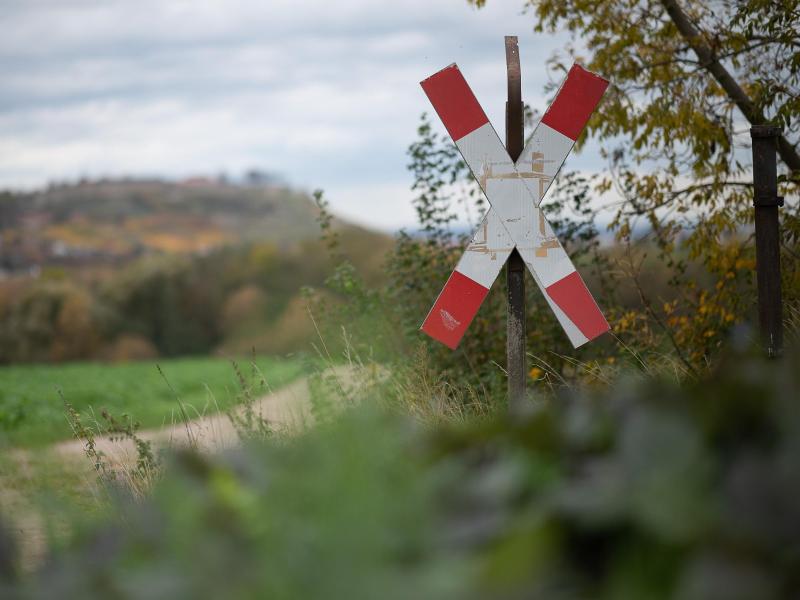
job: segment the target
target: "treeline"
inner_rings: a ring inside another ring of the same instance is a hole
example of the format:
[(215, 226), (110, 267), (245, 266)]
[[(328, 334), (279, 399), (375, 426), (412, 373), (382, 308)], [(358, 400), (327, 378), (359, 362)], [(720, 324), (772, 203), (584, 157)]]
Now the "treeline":
[[(324, 245), (312, 240), (287, 247), (261, 242), (223, 248), (204, 256), (152, 255), (112, 271), (45, 268), (37, 278), (16, 278), (0, 283), (0, 363), (62, 361), (83, 359), (118, 360), (214, 353), (247, 353), (251, 351), (281, 353), (305, 347), (312, 331), (301, 292), (302, 286), (322, 284), (331, 267)], [(354, 228), (342, 236), (344, 251), (367, 280), (378, 281), (382, 257), (391, 241), (386, 237)]]

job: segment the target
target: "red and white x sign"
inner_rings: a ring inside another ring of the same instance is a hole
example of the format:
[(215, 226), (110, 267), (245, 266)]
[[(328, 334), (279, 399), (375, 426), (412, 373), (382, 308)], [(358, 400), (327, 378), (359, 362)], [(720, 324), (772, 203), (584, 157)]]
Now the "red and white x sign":
[(597, 337), (609, 329), (609, 325), (540, 209), (539, 204), (608, 86), (608, 82), (576, 64), (571, 68), (556, 97), (544, 115), (516, 162), (512, 161), (494, 129), (457, 66), (453, 64), (422, 82), (422, 87), (482, 189), (491, 206), (421, 327), (424, 332), (452, 349), (456, 348), (510, 254), (516, 247), (572, 344), (577, 347)]

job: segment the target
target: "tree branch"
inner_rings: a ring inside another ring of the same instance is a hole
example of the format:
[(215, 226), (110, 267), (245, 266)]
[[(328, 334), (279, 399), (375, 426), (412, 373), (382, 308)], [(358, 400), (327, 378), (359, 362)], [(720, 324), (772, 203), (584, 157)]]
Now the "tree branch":
[[(704, 40), (702, 35), (679, 5), (677, 0), (660, 0), (681, 35), (690, 45), (700, 60), (701, 64), (716, 80), (728, 96), (737, 106), (751, 125), (766, 124), (766, 117), (718, 59), (714, 51)], [(778, 154), (791, 171), (800, 171), (800, 155), (795, 148), (782, 134), (778, 139)]]

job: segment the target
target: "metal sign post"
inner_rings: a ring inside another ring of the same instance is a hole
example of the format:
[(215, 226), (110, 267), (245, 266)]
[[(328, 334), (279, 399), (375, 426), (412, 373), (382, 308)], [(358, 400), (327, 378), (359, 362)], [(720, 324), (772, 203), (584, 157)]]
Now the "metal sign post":
[[(573, 346), (578, 347), (608, 331), (609, 325), (539, 207), (541, 201), (608, 86), (607, 81), (576, 64), (572, 67), (552, 103), (526, 143), (522, 145), (519, 63), (516, 39), (507, 39), (509, 80), (508, 135), (509, 151), (524, 146), (515, 158), (507, 151), (457, 66), (453, 64), (423, 81), (422, 87), (491, 205), (420, 329), (452, 349), (456, 348), (507, 260), (516, 252), (529, 271)], [(524, 401), (524, 326), (509, 335), (509, 386), (513, 410)], [(509, 269), (509, 327), (524, 323), (524, 289), (519, 283), (522, 274), (512, 262)]]
[(777, 147), (776, 142), (781, 133), (781, 127), (764, 125), (752, 126), (750, 130), (752, 141), (756, 247), (756, 260), (759, 322), (762, 341), (769, 357), (776, 357), (781, 354), (783, 342), (778, 208), (783, 205), (783, 199), (777, 195)]
[[(526, 328), (524, 262), (516, 248), (511, 252), (506, 265), (507, 297), (507, 380), (509, 411), (513, 413), (523, 409), (526, 395)], [(524, 130), (523, 107), (521, 95), (521, 71), (517, 36), (505, 36), (508, 97), (506, 104), (506, 149), (511, 159), (516, 162), (523, 150)]]

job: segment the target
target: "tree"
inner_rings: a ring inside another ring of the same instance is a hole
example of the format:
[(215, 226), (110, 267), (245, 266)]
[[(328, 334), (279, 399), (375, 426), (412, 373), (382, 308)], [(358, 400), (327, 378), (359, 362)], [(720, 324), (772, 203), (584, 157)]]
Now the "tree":
[[(796, 0), (606, 0), (529, 0), (525, 7), (534, 18), (536, 32), (566, 29), (572, 33), (572, 42), (548, 62), (555, 71), (565, 71), (575, 59), (613, 82), (587, 130), (601, 140), (609, 169), (595, 181), (596, 192), (615, 191), (623, 200), (616, 205), (612, 225), (620, 240), (628, 242), (642, 220), (647, 226), (647, 237), (656, 243), (660, 257), (672, 270), (672, 284), (683, 293), (678, 302), (658, 302), (643, 295), (643, 306), (648, 318), (664, 327), (677, 350), (692, 364), (705, 362), (731, 325), (746, 318), (753, 308), (754, 250), (748, 237), (752, 230), (752, 183), (749, 126), (757, 124), (777, 124), (784, 128), (778, 144), (782, 193), (786, 199), (781, 218), (785, 300), (796, 305), (800, 296), (800, 273), (798, 269), (800, 156), (800, 2)], [(713, 279), (708, 286), (700, 285), (685, 273), (689, 261), (700, 261)], [(486, 0), (470, 0), (481, 7)]]

